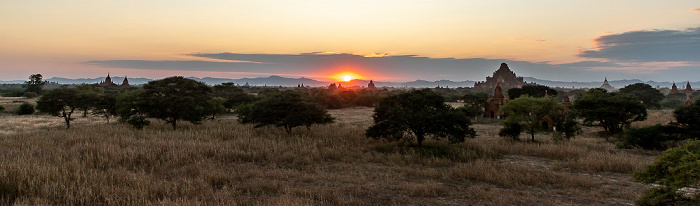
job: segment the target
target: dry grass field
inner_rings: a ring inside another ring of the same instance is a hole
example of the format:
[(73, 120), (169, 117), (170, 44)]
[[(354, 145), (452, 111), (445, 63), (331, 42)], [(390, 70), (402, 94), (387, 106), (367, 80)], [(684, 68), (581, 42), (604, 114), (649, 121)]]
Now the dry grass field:
[[(54, 119), (61, 123), (61, 118), (36, 115), (26, 117), (43, 120), (17, 120), (25, 117), (2, 115), (0, 144), (0, 204), (31, 205), (48, 204), (89, 205), (390, 205), (631, 205), (649, 186), (631, 181), (630, 174), (649, 165), (657, 154), (640, 150), (622, 150), (596, 136), (599, 128), (584, 128), (585, 133), (569, 141), (556, 142), (548, 135), (537, 135), (538, 143), (508, 141), (497, 136), (498, 124), (474, 124), (479, 136), (457, 145), (428, 140), (422, 148), (399, 142), (389, 142), (364, 138), (364, 131), (371, 123), (372, 108), (350, 108), (330, 111), (338, 123), (294, 130), (291, 136), (276, 128), (253, 129), (250, 125), (240, 125), (231, 117), (206, 122), (201, 125), (183, 124), (177, 132), (161, 122), (136, 131), (123, 123), (111, 123), (77, 116), (78, 123), (67, 131), (62, 124), (34, 123)], [(5, 126), (19, 121), (31, 122), (21, 126)]]

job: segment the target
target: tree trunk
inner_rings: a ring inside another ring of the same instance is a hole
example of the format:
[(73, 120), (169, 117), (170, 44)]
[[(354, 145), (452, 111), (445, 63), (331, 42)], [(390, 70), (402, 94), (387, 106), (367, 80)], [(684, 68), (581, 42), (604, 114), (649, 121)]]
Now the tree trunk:
[(171, 124), (173, 128), (173, 130), (176, 130), (177, 126), (176, 123), (176, 119), (173, 119), (171, 123)]
[(423, 133), (417, 133), (416, 135), (418, 143), (418, 146), (421, 147), (422, 147), (422, 143), (424, 139), (425, 138)]

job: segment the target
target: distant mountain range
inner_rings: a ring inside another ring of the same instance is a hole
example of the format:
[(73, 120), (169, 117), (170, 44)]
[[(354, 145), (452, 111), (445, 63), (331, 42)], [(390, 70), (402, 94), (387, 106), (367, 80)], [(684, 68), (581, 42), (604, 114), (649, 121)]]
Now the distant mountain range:
[[(206, 78), (188, 77), (186, 78), (203, 82), (210, 85), (214, 85), (228, 82), (232, 82), (238, 85), (245, 85), (246, 83), (251, 86), (281, 86), (288, 87), (300, 85), (315, 87), (326, 86), (332, 83), (337, 83), (345, 87), (360, 86), (358, 87), (367, 86), (370, 80), (363, 80), (357, 79), (346, 82), (327, 82), (306, 78), (292, 78), (277, 76), (268, 76), (270, 77), (247, 78), (235, 79), (204, 77)], [(437, 81), (416, 80), (409, 82), (389, 82), (373, 81), (377, 87), (414, 87), (418, 88), (435, 87), (449, 87), (453, 88), (460, 87), (473, 87), (475, 82), (470, 80), (462, 81), (441, 80)], [(538, 79), (530, 77), (524, 77), (525, 82), (531, 82), (552, 87), (574, 88), (595, 88), (600, 87), (603, 83), (602, 81), (586, 82), (572, 82), (545, 80)], [(671, 88), (672, 82), (643, 81), (638, 79), (630, 80), (617, 80), (609, 81), (610, 85), (616, 88), (621, 88), (627, 85), (638, 83), (643, 83), (648, 84), (655, 88), (658, 85), (663, 88)], [(92, 84), (104, 81), (105, 77), (72, 79), (57, 77), (53, 77), (45, 80), (62, 84)], [(130, 77), (128, 82), (132, 85), (144, 84), (154, 79), (142, 78), (135, 78)], [(24, 80), (17, 80), (13, 81), (0, 81), (0, 84), (19, 84), (24, 83)], [(111, 77), (113, 82), (120, 84), (125, 77)], [(690, 85), (700, 89), (700, 81), (690, 82)], [(685, 88), (686, 82), (679, 82), (676, 84), (679, 89)]]

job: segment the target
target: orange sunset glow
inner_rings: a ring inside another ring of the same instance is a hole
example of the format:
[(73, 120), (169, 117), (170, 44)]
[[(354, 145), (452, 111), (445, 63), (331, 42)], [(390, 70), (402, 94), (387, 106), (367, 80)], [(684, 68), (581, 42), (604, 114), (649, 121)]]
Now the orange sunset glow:
[(334, 79), (338, 81), (348, 82), (355, 79), (360, 79), (364, 78), (362, 76), (352, 72), (344, 72), (333, 76), (333, 80)]

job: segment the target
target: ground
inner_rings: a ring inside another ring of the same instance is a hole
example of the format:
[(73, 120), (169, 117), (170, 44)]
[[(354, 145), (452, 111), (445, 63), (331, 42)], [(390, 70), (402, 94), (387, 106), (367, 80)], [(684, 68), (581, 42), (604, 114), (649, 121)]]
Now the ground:
[[(64, 129), (61, 118), (38, 115), (25, 116), (3, 115), (0, 121), (0, 172), (0, 204), (10, 202), (21, 205), (50, 204), (107, 204), (111, 205), (176, 204), (305, 205), (311, 204), (336, 205), (631, 205), (649, 186), (631, 180), (630, 174), (650, 164), (658, 153), (634, 149), (628, 150), (620, 149), (597, 135), (600, 129), (596, 127), (584, 127), (584, 134), (568, 141), (553, 141), (549, 134), (538, 135), (536, 143), (509, 140), (496, 136), (500, 127), (497, 123), (474, 124), (478, 137), (459, 144), (449, 144), (444, 141), (427, 141), (422, 149), (406, 142), (387, 142), (364, 137), (364, 131), (372, 122), (372, 107), (330, 110), (338, 123), (295, 129), (290, 136), (282, 129), (272, 127), (255, 129), (251, 126), (238, 124), (232, 115), (198, 125), (184, 124), (177, 132), (158, 120), (143, 130), (136, 130), (114, 120), (109, 123), (98, 117), (78, 117), (70, 130)], [(666, 118), (661, 111), (658, 118)]]

